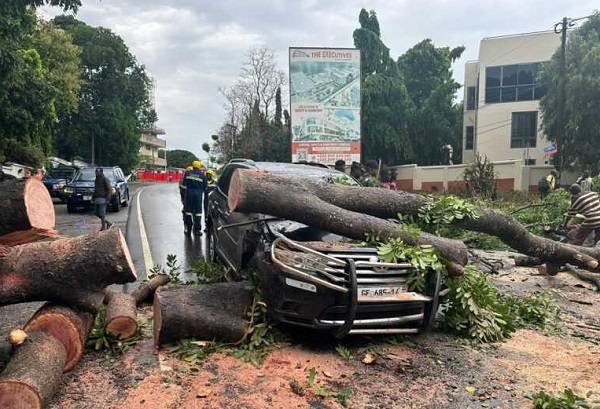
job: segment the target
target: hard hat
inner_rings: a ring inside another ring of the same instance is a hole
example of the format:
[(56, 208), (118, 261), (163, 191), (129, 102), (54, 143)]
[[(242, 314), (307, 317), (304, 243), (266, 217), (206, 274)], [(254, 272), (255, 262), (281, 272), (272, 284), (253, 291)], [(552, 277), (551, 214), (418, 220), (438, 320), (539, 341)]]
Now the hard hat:
[(186, 171), (192, 171), (193, 169), (193, 167), (192, 166), (188, 166), (187, 168), (186, 166)]
[(198, 169), (202, 168), (202, 163), (199, 161), (197, 160), (192, 162), (192, 166), (194, 169)]

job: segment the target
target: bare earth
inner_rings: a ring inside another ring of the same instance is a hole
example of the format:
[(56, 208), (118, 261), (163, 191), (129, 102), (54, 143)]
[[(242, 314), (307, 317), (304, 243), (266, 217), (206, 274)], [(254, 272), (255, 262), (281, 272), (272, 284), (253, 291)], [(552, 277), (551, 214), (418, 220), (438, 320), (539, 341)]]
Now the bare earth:
[[(66, 375), (64, 383), (50, 408), (145, 408), (342, 408), (341, 404), (333, 397), (318, 397), (316, 390), (340, 391), (349, 388), (348, 408), (530, 408), (531, 404), (523, 395), (544, 389), (549, 392), (557, 392), (568, 386), (582, 396), (591, 391), (594, 399), (600, 399), (600, 293), (594, 292), (592, 286), (563, 273), (551, 279), (537, 275), (534, 268), (508, 268), (496, 276), (496, 282), (503, 290), (521, 294), (548, 288), (556, 288), (563, 311), (563, 326), (557, 334), (551, 335), (532, 330), (520, 330), (511, 339), (501, 343), (475, 347), (456, 337), (438, 332), (403, 338), (369, 338), (351, 339), (342, 343), (353, 353), (349, 360), (343, 360), (335, 351), (336, 341), (312, 335), (292, 335), (291, 342), (272, 352), (261, 367), (257, 368), (230, 355), (216, 354), (195, 366), (179, 360), (165, 351), (154, 351), (149, 328), (145, 339), (116, 359), (107, 358), (102, 352), (89, 352), (74, 371)], [(370, 364), (362, 363), (366, 351), (374, 353), (376, 360)], [(312, 367), (317, 375), (312, 385), (308, 379)], [(141, 317), (150, 318), (150, 308), (146, 307)]]

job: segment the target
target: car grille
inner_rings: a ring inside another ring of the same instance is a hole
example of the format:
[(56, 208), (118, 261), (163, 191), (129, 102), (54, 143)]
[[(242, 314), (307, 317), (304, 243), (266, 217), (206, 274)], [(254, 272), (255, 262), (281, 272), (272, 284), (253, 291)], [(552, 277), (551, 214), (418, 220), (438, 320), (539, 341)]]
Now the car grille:
[(93, 188), (76, 188), (74, 191), (76, 194), (89, 195), (93, 194), (94, 190)]

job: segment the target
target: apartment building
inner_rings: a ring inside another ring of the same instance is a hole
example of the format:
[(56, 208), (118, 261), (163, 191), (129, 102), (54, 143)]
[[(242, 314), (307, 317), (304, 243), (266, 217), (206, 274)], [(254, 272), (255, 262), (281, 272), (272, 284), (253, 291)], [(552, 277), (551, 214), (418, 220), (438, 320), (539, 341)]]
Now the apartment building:
[(463, 154), (463, 163), (470, 163), (477, 153), (493, 161), (516, 160), (523, 160), (526, 165), (541, 165), (548, 164), (549, 160), (543, 149), (550, 144), (541, 130), (541, 120), (539, 100), (545, 93), (545, 89), (536, 82), (537, 73), (542, 63), (549, 60), (560, 45), (560, 36), (551, 31), (540, 32), (485, 38), (481, 40), (478, 61), (468, 61), (465, 66), (464, 97)]
[(158, 136), (166, 134), (163, 129), (155, 127), (142, 129), (140, 137), (140, 152), (141, 161), (140, 166), (151, 169), (160, 168), (165, 168), (167, 164), (165, 157), (159, 157), (159, 151), (166, 149), (166, 141)]

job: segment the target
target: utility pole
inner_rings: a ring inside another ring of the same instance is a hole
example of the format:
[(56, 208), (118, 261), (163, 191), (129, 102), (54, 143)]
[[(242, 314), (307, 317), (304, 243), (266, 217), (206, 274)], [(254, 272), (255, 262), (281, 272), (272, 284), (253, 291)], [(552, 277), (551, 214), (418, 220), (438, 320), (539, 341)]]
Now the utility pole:
[(559, 76), (557, 106), (558, 128), (556, 138), (556, 144), (558, 151), (556, 157), (558, 163), (554, 163), (560, 172), (563, 168), (562, 141), (564, 140), (566, 129), (565, 102), (566, 100), (566, 52), (567, 30), (570, 24), (572, 24), (567, 17), (563, 17), (562, 21), (556, 24), (554, 28), (555, 33), (561, 34), (561, 47), (559, 67)]

